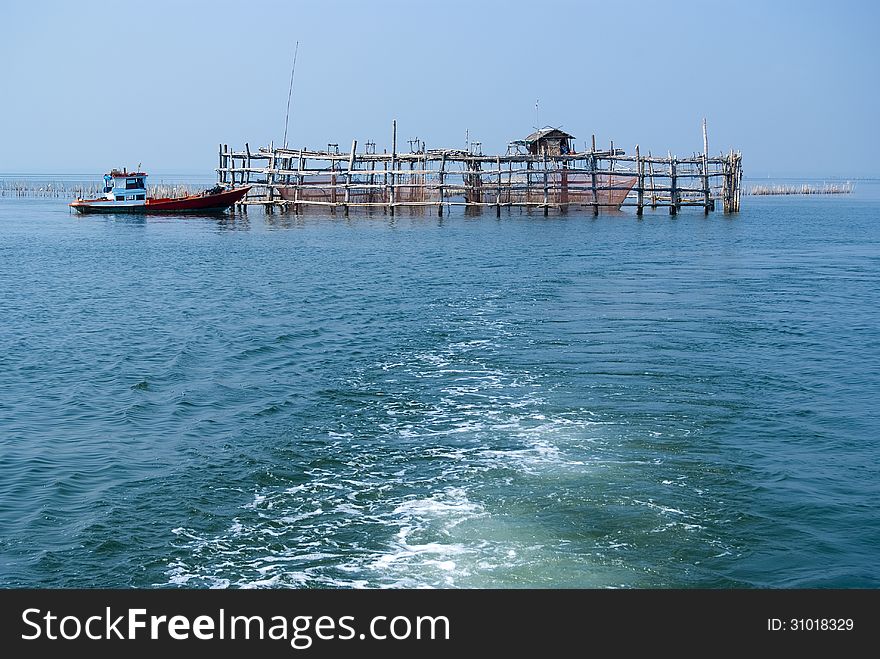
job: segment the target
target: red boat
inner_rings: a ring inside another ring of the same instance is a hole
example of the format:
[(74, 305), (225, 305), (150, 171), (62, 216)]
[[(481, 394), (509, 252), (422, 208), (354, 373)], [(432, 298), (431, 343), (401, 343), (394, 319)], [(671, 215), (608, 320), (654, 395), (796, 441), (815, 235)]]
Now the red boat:
[(78, 199), (68, 205), (81, 213), (177, 213), (196, 212), (201, 213), (223, 211), (242, 199), (251, 187), (227, 188), (218, 185), (202, 193), (174, 198), (148, 198), (146, 192), (146, 173), (114, 170), (104, 176), (104, 197), (92, 199)]

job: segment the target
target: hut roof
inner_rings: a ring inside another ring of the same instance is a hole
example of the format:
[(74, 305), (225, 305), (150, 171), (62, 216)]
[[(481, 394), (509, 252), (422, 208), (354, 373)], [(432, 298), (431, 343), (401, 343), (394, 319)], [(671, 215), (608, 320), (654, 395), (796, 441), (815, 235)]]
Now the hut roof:
[(527, 143), (532, 143), (542, 139), (548, 138), (553, 139), (559, 138), (568, 139), (575, 139), (573, 135), (567, 133), (558, 128), (550, 127), (545, 127), (531, 134), (523, 140)]

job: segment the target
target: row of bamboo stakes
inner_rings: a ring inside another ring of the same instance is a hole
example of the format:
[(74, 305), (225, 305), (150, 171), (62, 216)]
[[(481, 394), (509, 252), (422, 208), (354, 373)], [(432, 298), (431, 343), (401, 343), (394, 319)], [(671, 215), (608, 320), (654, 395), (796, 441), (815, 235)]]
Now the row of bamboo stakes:
[(603, 209), (633, 206), (640, 217), (645, 207), (667, 207), (672, 216), (684, 206), (701, 207), (707, 215), (720, 198), (724, 212), (739, 212), (742, 183), (742, 155), (737, 150), (709, 157), (705, 125), (703, 153), (688, 157), (641, 155), (638, 144), (632, 156), (619, 149), (597, 150), (594, 136), (590, 150), (565, 154), (528, 154), (484, 155), (461, 149), (425, 149), (423, 142), (407, 153), (397, 152), (397, 129), (394, 121), (391, 153), (376, 153), (373, 142), (359, 153), (357, 140), (352, 141), (350, 152), (340, 153), (329, 144), (327, 150), (293, 149), (270, 145), (252, 152), (247, 143), (243, 151), (235, 151), (221, 143), (219, 150), (218, 184), (253, 187), (241, 204), (261, 204), (267, 207), (291, 206), (296, 213), (303, 207), (319, 206), (342, 210), (347, 214), (350, 208), (380, 208), (393, 214), (396, 208), (435, 207), (442, 217), (444, 206), (494, 207), (499, 215), (501, 208), (517, 206), (543, 209), (545, 216), (550, 208), (587, 207), (597, 214)]

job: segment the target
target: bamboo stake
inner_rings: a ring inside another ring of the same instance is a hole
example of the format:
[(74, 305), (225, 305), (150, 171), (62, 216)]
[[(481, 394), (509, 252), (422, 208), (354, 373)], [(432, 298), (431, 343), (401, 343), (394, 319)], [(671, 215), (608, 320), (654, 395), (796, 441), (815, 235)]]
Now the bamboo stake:
[(383, 159), (382, 163), (383, 165), (383, 203), (386, 205), (383, 205), (383, 213), (387, 213), (388, 209), (388, 203), (390, 199), (388, 185), (388, 161)]
[(397, 150), (397, 133), (396, 118), (393, 122), (392, 149), (391, 168), (391, 179), (389, 196), (390, 204), (390, 212), (392, 216), (394, 215), (395, 197), (396, 168)]
[(545, 218), (548, 214), (548, 157), (545, 149), (543, 155), (543, 210)]
[(642, 217), (644, 204), (644, 164), (640, 158), (639, 146), (638, 143), (635, 147), (635, 151), (637, 162), (638, 179), (637, 182), (637, 208), (636, 212), (638, 217)]
[(591, 184), (592, 198), (593, 202), (592, 205), (594, 217), (598, 216), (599, 212), (597, 188), (597, 176), (596, 172), (597, 162), (596, 154), (592, 154), (590, 161)]
[(274, 188), (275, 166), (276, 152), (273, 147), (273, 143), (270, 143), (271, 155), (267, 172), (266, 191), (267, 189), (266, 198), (267, 203), (266, 210), (270, 212), (273, 208)]
[(502, 186), (501, 161), (500, 157), (496, 159), (497, 169), (497, 177), (496, 200), (496, 217), (500, 217), (501, 209), (501, 192)]
[(710, 208), (710, 187), (709, 180), (708, 157), (708, 147), (707, 122), (704, 117), (702, 126), (703, 138), (703, 145), (704, 147), (702, 156), (703, 178), (704, 215), (708, 215)]
[(246, 165), (247, 170), (243, 177), (243, 181), (245, 180), (244, 177), (245, 175), (247, 183), (250, 183), (251, 153), (247, 141), (245, 144), (247, 156)]
[(443, 213), (444, 193), (444, 180), (447, 154), (446, 154), (445, 149), (441, 157), (441, 164), (439, 172), (439, 193), (438, 216), (442, 217)]
[(299, 213), (299, 201), (300, 191), (303, 184), (303, 179), (302, 172), (304, 164), (303, 151), (302, 148), (299, 153), (298, 163), (297, 184), (294, 191), (294, 212)]
[(532, 173), (532, 162), (527, 160), (526, 167), (526, 181), (525, 202), (528, 203), (532, 202), (533, 198), (533, 193), (532, 186), (533, 182)]
[(344, 193), (344, 213), (347, 217), (349, 212), (351, 180), (355, 161), (355, 153), (357, 145), (357, 140), (353, 140), (352, 143), (349, 159), (348, 169), (346, 175), (346, 181)]

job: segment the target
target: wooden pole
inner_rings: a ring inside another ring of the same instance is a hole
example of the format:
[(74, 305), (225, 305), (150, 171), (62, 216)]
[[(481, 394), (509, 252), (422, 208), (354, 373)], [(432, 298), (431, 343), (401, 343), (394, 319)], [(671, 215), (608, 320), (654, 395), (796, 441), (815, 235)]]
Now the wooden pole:
[(346, 175), (346, 181), (344, 195), (345, 202), (344, 209), (344, 214), (347, 216), (349, 212), (350, 194), (351, 181), (352, 177), (352, 172), (354, 168), (355, 154), (357, 146), (357, 140), (353, 140), (349, 157), (348, 169)]
[(729, 156), (725, 156), (722, 162), (722, 198), (723, 212), (727, 213), (731, 212), (730, 195), (730, 189), (731, 165)]
[(532, 178), (532, 161), (528, 160), (526, 163), (526, 184), (525, 197), (524, 199), (525, 203), (530, 205), (533, 201)]
[(568, 162), (564, 160), (561, 162), (560, 175), (560, 190), (559, 195), (560, 209), (567, 213), (569, 200), (568, 191)]
[(737, 193), (737, 212), (741, 211), (740, 210), (740, 203), (742, 184), (743, 173), (742, 164), (742, 154), (738, 152), (737, 163), (738, 174)]
[(396, 165), (397, 147), (397, 132), (396, 119), (393, 120), (392, 133), (392, 147), (391, 172), (389, 198), (390, 204), (390, 212), (392, 216), (394, 215), (395, 197)]
[(739, 212), (740, 210), (741, 187), (742, 175), (743, 175), (742, 168), (741, 154), (738, 151), (735, 156), (735, 165), (736, 169), (735, 180), (735, 191), (734, 212)]
[[(225, 166), (227, 170), (231, 167), (231, 162), (229, 146), (228, 144), (224, 144), (225, 158)], [(227, 171), (227, 182), (229, 182), (229, 177), (231, 173)]]
[(271, 211), (273, 202), (274, 190), (275, 167), (276, 153), (273, 142), (270, 142), (269, 148), (270, 150), (270, 157), (267, 172), (267, 193), (266, 198), (269, 203), (266, 208), (267, 211)]
[[(335, 213), (335, 209), (337, 201), (337, 187), (336, 164), (336, 160), (331, 158), (330, 161), (330, 191), (331, 213)], [(329, 153), (329, 147), (328, 149), (328, 155)]]
[(411, 174), (411, 183), (417, 187), (411, 189), (410, 200), (421, 203), (426, 201), (426, 193), (425, 184), (427, 180), (426, 174), (424, 173), (427, 169), (427, 162), (423, 154), (417, 154), (414, 164), (415, 173)]
[(708, 215), (710, 208), (711, 201), (708, 165), (708, 147), (707, 122), (704, 117), (702, 126), (703, 138), (703, 146), (704, 146), (702, 159), (703, 177), (702, 182), (703, 186), (704, 206), (704, 215)]
[(669, 211), (670, 215), (676, 215), (678, 210), (677, 203), (677, 167), (676, 158), (671, 157), (671, 153), (669, 157), (670, 177), (671, 181), (670, 186), (670, 209)]
[[(396, 194), (396, 198), (399, 204), (417, 201), (414, 195), (415, 188), (412, 187), (415, 179), (414, 170), (415, 161), (409, 158), (408, 165), (411, 174), (402, 174), (398, 177)], [(401, 161), (398, 165), (400, 170), (404, 169)]]
[(514, 196), (513, 181), (513, 161), (509, 159), (508, 164), (507, 196), (508, 208), (512, 208), (513, 204), (515, 200)]
[(502, 185), (501, 162), (500, 157), (496, 157), (497, 177), (496, 202), (496, 217), (500, 217), (501, 211), (501, 193)]
[(439, 172), (439, 195), (438, 216), (442, 217), (443, 213), (444, 191), (444, 184), (446, 160), (447, 155), (444, 149), (441, 158), (441, 164)]
[(543, 155), (543, 208), (544, 216), (548, 215), (548, 175), (548, 157), (545, 149)]
[(741, 154), (735, 152), (731, 149), (728, 155), (723, 157), (722, 166), (723, 175), (722, 178), (722, 192), (723, 208), (725, 213), (739, 212), (740, 206), (740, 193), (742, 173), (741, 164)]
[[(383, 166), (383, 205), (383, 214), (387, 212), (389, 207), (388, 205), (390, 201), (388, 171), (388, 159), (383, 158), (382, 162)], [(383, 155), (387, 155), (387, 151), (383, 149)]]
[(297, 182), (294, 192), (294, 212), (299, 213), (299, 202), (301, 190), (303, 183), (302, 171), (304, 167), (303, 149), (300, 149), (299, 154), (297, 176), (296, 180)]
[(598, 201), (597, 178), (596, 170), (597, 166), (597, 158), (595, 154), (595, 149), (593, 149), (590, 159), (591, 181), (591, 187), (593, 203), (593, 215), (598, 217), (599, 211)]
[(597, 162), (595, 154), (596, 150), (596, 138), (595, 134), (592, 134), (591, 139), (591, 156), (590, 160), (591, 178), (591, 184), (593, 204), (593, 213), (594, 217), (598, 215), (597, 178), (596, 175), (596, 168)]
[(637, 207), (636, 212), (638, 217), (643, 216), (644, 198), (644, 164), (640, 157), (639, 144), (635, 146), (636, 163), (637, 175), (638, 175), (637, 184)]
[[(250, 183), (251, 154), (249, 147), (249, 143), (246, 142), (245, 146), (246, 148), (246, 175), (245, 173), (247, 183)], [(245, 179), (243, 176), (242, 180), (245, 181)]]

